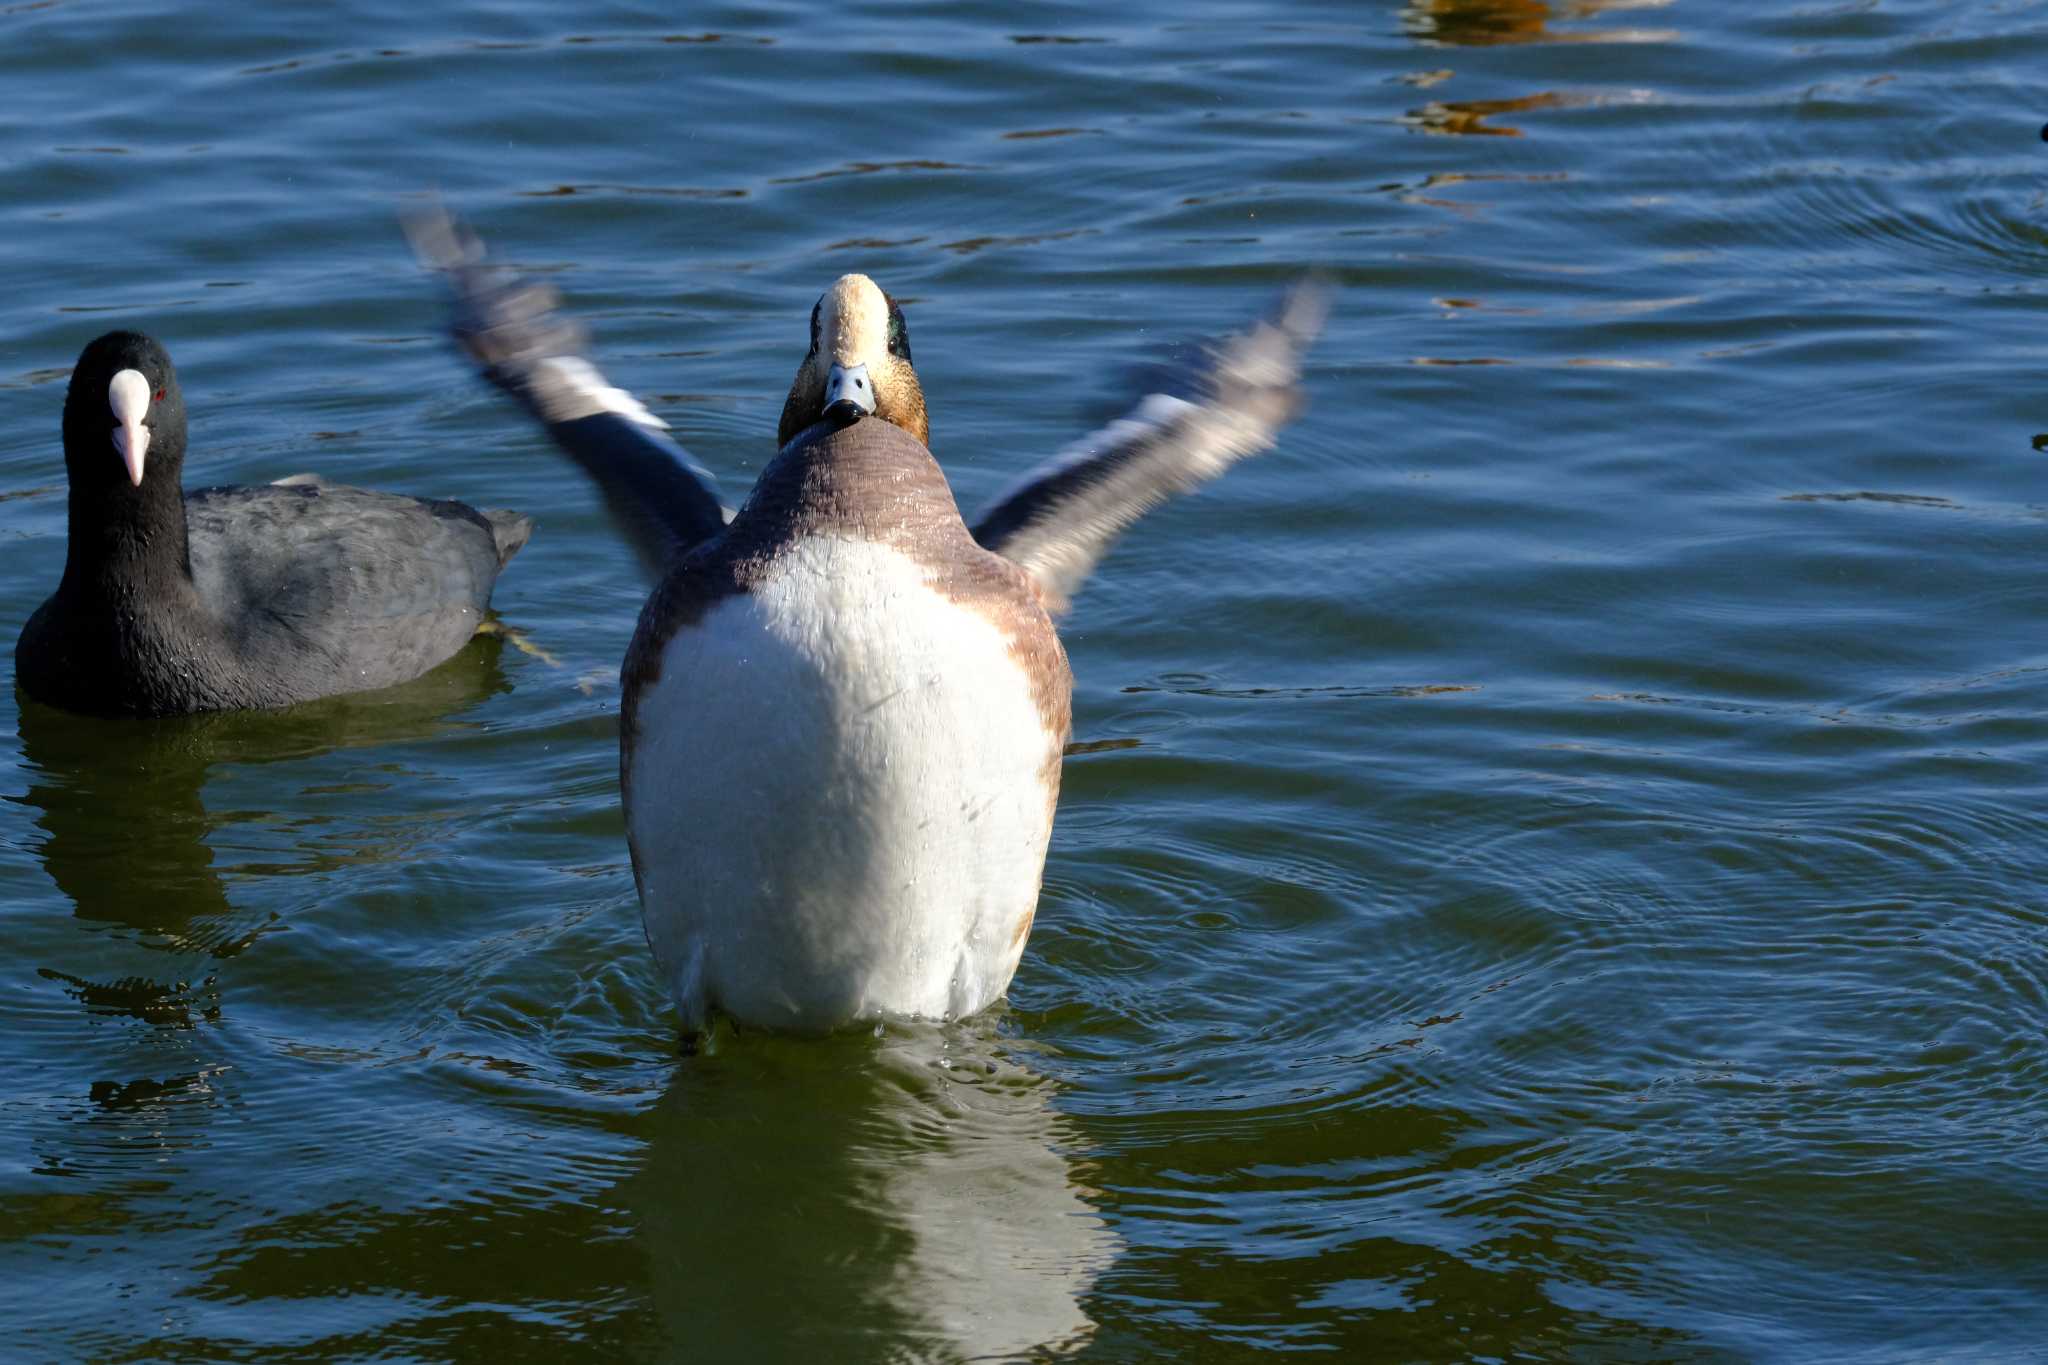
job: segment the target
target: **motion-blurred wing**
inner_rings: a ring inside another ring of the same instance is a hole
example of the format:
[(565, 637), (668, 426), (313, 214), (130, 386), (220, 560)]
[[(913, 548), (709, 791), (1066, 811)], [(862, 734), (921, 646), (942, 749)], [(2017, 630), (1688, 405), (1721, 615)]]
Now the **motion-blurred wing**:
[(1302, 354), (1322, 328), (1331, 289), (1320, 279), (1308, 277), (1290, 288), (1269, 316), (1245, 332), (1211, 343), (1202, 359), (1180, 371), (1121, 418), (1076, 442), (1025, 476), (981, 515), (971, 528), (978, 542), (1025, 568), (1040, 585), (1052, 610), (1062, 610), (1115, 538), (1137, 518), (1172, 495), (1194, 489), (1242, 459), (1271, 447), (1277, 432), (1300, 408), (1299, 374)]
[(625, 391), (610, 385), (587, 357), (585, 331), (559, 311), (559, 295), (551, 284), (523, 278), (507, 268), (485, 264), (483, 243), (468, 227), (438, 207), (406, 216), (406, 231), (423, 265), (444, 272), (452, 290), (451, 334), (487, 379), (522, 403), (596, 484), (608, 509), (648, 569), (657, 576), (671, 559), (724, 529), (725, 518), (710, 479), (665, 432), (666, 424)]

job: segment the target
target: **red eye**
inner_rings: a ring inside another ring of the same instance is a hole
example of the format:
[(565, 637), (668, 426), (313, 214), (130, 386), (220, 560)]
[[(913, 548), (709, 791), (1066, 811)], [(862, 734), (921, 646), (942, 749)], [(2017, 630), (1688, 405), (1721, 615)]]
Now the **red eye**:
[(165, 395), (166, 389), (159, 388), (154, 395), (154, 401), (161, 402)]

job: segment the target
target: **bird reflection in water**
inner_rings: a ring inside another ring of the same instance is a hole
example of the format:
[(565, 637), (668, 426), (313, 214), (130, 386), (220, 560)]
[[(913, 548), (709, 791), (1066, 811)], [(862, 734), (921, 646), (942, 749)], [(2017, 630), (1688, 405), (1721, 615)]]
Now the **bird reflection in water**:
[[(791, 1040), (754, 1037), (678, 1068), (664, 1100), (647, 1115), (647, 1161), (619, 1199), (641, 1213), (640, 1240), (649, 1258), (652, 1296), (671, 1335), (701, 1359), (846, 1359), (897, 1354), (944, 1359), (1049, 1358), (1078, 1350), (1095, 1334), (1085, 1301), (1119, 1242), (1088, 1201), (1081, 1173), (1065, 1152), (1079, 1143), (1054, 1105), (1058, 1084), (1024, 1065), (1013, 1042), (997, 1036), (1000, 1009), (954, 1025), (890, 1024), (879, 1034)], [(801, 1314), (779, 1311), (793, 1293), (806, 1301)]]
[[(231, 956), (254, 935), (250, 926), (237, 923), (226, 880), (242, 868), (222, 868), (208, 839), (237, 821), (273, 819), (269, 812), (210, 812), (201, 795), (210, 771), (218, 767), (303, 760), (336, 750), (425, 738), (453, 726), (459, 713), (510, 687), (501, 663), (502, 638), (484, 635), (429, 674), (399, 687), (336, 697), (273, 712), (239, 712), (143, 720), (86, 717), (55, 710), (17, 693), (26, 793), (10, 798), (34, 809), (43, 838), (34, 851), (80, 918), (124, 926), (153, 948)], [(315, 870), (323, 860), (311, 859), (265, 871)], [(295, 821), (317, 812), (294, 810), (284, 817)]]
[(1490, 125), (1485, 121), (1500, 114), (1534, 111), (1566, 106), (1574, 101), (1553, 92), (1540, 93), (1512, 99), (1432, 102), (1409, 112), (1403, 121), (1431, 133), (1457, 135), (1521, 136), (1521, 129), (1509, 125)]
[[(1400, 12), (1404, 31), (1427, 45), (1472, 47), (1546, 43), (1636, 43), (1669, 41), (1678, 36), (1673, 30), (1636, 27), (1581, 28), (1568, 26), (1596, 15), (1666, 7), (1671, 0), (1582, 0), (1554, 4), (1539, 0), (1416, 0)], [(1487, 122), (1499, 115), (1543, 110), (1585, 102), (1587, 97), (1547, 91), (1515, 98), (1433, 102), (1408, 112), (1404, 121), (1427, 132), (1456, 135), (1520, 136), (1519, 127)], [(1454, 71), (1438, 70), (1411, 76), (1408, 83), (1432, 87), (1453, 77)]]

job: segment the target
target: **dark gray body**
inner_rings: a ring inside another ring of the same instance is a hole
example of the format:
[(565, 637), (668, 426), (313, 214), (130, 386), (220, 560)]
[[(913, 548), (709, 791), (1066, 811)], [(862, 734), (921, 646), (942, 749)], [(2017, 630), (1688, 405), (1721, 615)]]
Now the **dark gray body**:
[(16, 680), (33, 698), (67, 709), (106, 714), (158, 715), (287, 705), (329, 695), (383, 687), (415, 677), (459, 651), (482, 622), (496, 575), (531, 532), (530, 519), (508, 512), (483, 513), (459, 502), (421, 499), (325, 484), (202, 489), (183, 498), (189, 574), (159, 564), (143, 574), (67, 570), (64, 581), (27, 623), (16, 649)]

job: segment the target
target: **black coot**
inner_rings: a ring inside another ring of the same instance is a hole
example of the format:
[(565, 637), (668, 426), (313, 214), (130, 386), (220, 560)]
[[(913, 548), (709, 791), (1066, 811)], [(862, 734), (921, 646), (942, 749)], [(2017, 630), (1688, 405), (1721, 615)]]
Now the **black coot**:
[(63, 434), (69, 486), (69, 541), (63, 580), (25, 626), (16, 648), (16, 681), (39, 701), (77, 711), (150, 716), (283, 705), (399, 683), (430, 669), (457, 652), (481, 624), (496, 575), (531, 533), (529, 517), (304, 480), (281, 485), (181, 490), (187, 419), (176, 374), (165, 348), (142, 333), (112, 332), (87, 345), (73, 372), (64, 407)]

